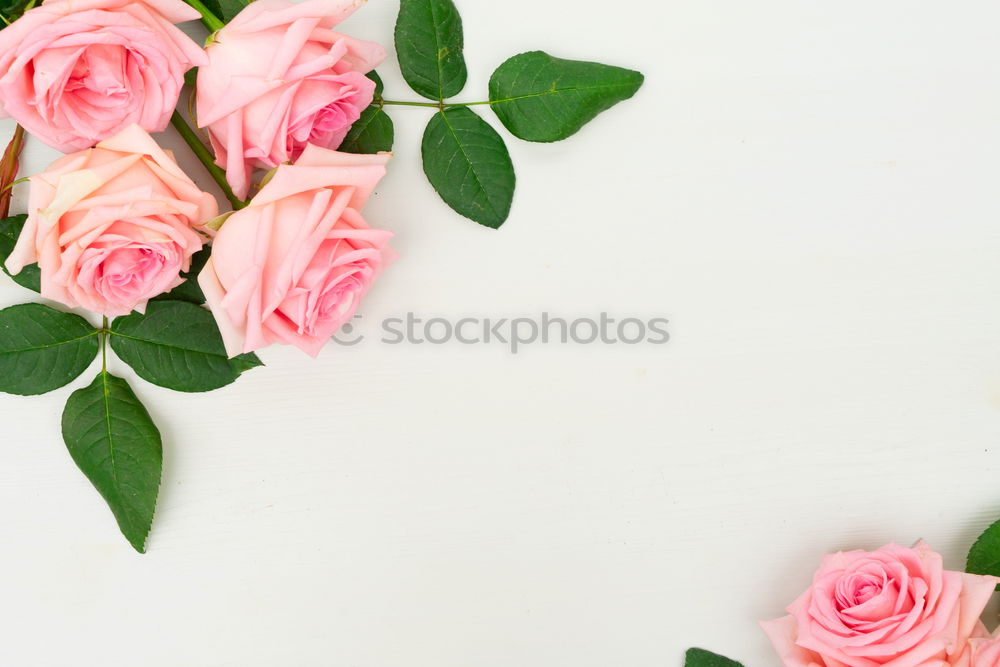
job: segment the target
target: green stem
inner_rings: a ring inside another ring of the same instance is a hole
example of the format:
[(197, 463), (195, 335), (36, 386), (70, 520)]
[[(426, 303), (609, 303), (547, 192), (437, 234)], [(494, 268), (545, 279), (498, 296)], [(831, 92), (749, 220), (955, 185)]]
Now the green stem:
[(488, 101), (467, 103), (459, 102), (410, 102), (406, 101), (376, 100), (374, 105), (378, 106), (380, 102), (383, 105), (407, 106), (433, 108), (442, 109), (446, 107), (469, 106), (490, 105), (494, 102)]
[(199, 0), (185, 0), (187, 4), (198, 11), (201, 15), (203, 24), (213, 33), (225, 27), (225, 23), (221, 20), (205, 5)]
[(109, 331), (109, 320), (105, 315), (102, 319), (102, 332), (101, 339), (102, 361), (102, 375), (107, 373), (107, 342)]
[(31, 177), (23, 177), (12, 182), (4, 186), (0, 191), (0, 195), (6, 192), (15, 186), (18, 185), (29, 182)]
[(175, 111), (171, 119), (171, 123), (202, 163), (221, 189), (235, 210), (245, 208), (247, 203), (236, 197), (226, 179), (225, 171), (215, 164), (213, 156), (194, 131), (179, 112)]
[(443, 105), (439, 103), (411, 102), (400, 101), (381, 100), (381, 105), (409, 106), (435, 108), (439, 108)]

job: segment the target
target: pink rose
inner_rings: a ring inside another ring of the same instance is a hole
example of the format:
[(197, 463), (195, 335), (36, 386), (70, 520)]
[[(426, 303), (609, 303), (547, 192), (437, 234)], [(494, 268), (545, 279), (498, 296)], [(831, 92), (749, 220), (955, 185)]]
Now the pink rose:
[(212, 255), (198, 279), (217, 321), (230, 356), (253, 351), (274, 343), (295, 345), (314, 357), (342, 325), (350, 320), (378, 274), (395, 256), (387, 244), (393, 234), (370, 228), (360, 213), (384, 171), (391, 154), (367, 155), (345, 154), (309, 145), (294, 165), (280, 166), (248, 207), (231, 214), (213, 241)]
[(983, 628), (981, 633), (974, 633), (973, 638), (969, 640), (969, 648), (962, 660), (955, 663), (955, 667), (1000, 667), (1000, 630), (992, 637)]
[(228, 180), (237, 196), (243, 199), (249, 191), (253, 166), (269, 169), (298, 158), (307, 144), (337, 149), (353, 124), (372, 102), (376, 84), (365, 76), (386, 58), (383, 47), (337, 33), (331, 30), (364, 2), (357, 0), (307, 0), (298, 4), (284, 0), (256, 0), (216, 34), (214, 42), (207, 47), (208, 65), (199, 69), (197, 91), (197, 113), (199, 126), (207, 129), (220, 166), (226, 169)]
[(6, 265), (14, 275), (27, 265), (37, 261), (41, 274), (41, 295), (71, 307), (81, 307), (110, 317), (144, 309), (148, 300), (182, 283), (179, 274), (190, 267), (190, 257), (202, 247), (203, 239), (194, 229), (219, 215), (213, 196), (200, 190), (141, 128), (133, 125), (114, 137), (99, 143), (97, 147), (62, 157), (42, 173), (31, 177), (28, 218)]
[(164, 130), (176, 105), (183, 83), (184, 72), (206, 60), (203, 51), (173, 24), (198, 18), (200, 14), (179, 0), (48, 0), (42, 5), (32, 9), (0, 33), (0, 110), (25, 127), (32, 135), (64, 153), (87, 148), (135, 123), (151, 133)]
[(833, 554), (825, 557), (808, 590), (788, 607), (789, 616), (762, 625), (786, 667), (875, 667), (881, 665), (896, 667), (937, 667), (956, 663), (966, 650), (968, 640), (979, 629), (979, 618), (999, 579), (944, 570), (941, 557), (922, 542), (910, 549), (891, 544), (873, 552), (857, 551)]

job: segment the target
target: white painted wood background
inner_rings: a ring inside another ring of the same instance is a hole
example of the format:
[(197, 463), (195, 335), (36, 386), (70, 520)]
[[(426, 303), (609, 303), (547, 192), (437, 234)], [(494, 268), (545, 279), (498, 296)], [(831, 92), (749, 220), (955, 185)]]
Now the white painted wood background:
[[(59, 416), (69, 388), (41, 398), (0, 397), (0, 665), (15, 667), (315, 667), (674, 667), (689, 645), (702, 645), (760, 667), (777, 664), (754, 622), (776, 615), (806, 585), (822, 552), (926, 538), (957, 567), (976, 534), (1000, 514), (1000, 141), (1000, 7), (994, 1), (718, 0), (612, 3), (601, 0), (462, 0), (471, 81), (462, 99), (484, 98), (489, 73), (510, 54), (530, 49), (636, 67), (649, 77), (642, 92), (563, 144), (510, 143), (520, 183), (511, 221), (496, 233), (452, 215), (422, 179), (418, 148), (427, 110), (394, 108), (398, 155), (368, 212), (372, 222), (396, 231), (401, 257), (365, 304), (366, 325), (407, 311), (451, 317), (614, 314), (669, 317), (673, 341), (664, 347), (530, 347), (514, 358), (499, 347), (363, 345), (329, 349), (317, 363), (287, 349), (264, 352), (267, 366), (217, 394), (187, 396), (136, 383), (165, 436), (167, 464), (149, 555), (139, 556), (120, 538), (109, 512), (71, 462), (59, 437)], [(345, 29), (389, 43), (397, 3), (373, 0)], [(26, 150), (25, 171), (42, 169), (56, 154), (33, 141)], [(389, 97), (410, 99), (394, 64), (382, 68)], [(3, 303), (24, 301), (27, 293), (2, 281)], [(170, 131), (162, 141), (185, 153)]]

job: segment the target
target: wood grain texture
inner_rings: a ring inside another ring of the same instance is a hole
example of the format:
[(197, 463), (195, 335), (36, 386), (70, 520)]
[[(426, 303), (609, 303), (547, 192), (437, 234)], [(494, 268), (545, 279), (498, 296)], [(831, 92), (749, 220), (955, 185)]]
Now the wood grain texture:
[[(491, 70), (515, 52), (534, 49), (634, 68), (648, 75), (644, 89), (565, 143), (548, 146), (509, 142), (520, 181), (511, 219), (499, 233), (458, 218), (427, 185), (420, 170), (419, 140), (430, 110), (394, 109), (398, 152), (367, 213), (371, 220), (395, 231), (401, 257), (370, 295), (361, 327), (411, 311), (430, 316), (634, 315), (668, 317), (673, 341), (665, 347), (531, 346), (515, 357), (496, 346), (387, 346), (372, 342), (328, 350), (316, 363), (293, 351), (268, 350), (263, 367), (211, 396), (183, 396), (140, 383), (118, 363), (162, 430), (166, 463), (160, 504), (147, 556), (134, 555), (60, 443), (58, 416), (66, 396), (0, 399), (5, 435), (0, 452), (0, 569), (3, 585), (1, 664), (23, 667), (131, 665), (136, 654), (150, 667), (399, 666), (420, 667), (680, 666), (686, 647), (700, 645), (758, 667), (777, 665), (755, 621), (775, 616), (804, 588), (823, 551), (927, 539), (957, 568), (974, 537), (1000, 514), (1000, 233), (997, 189), (1000, 146), (1000, 56), (995, 37), (1000, 7), (984, 0), (936, 5), (898, 0), (809, 3), (793, 0), (634, 3), (624, 12), (596, 0), (461, 2), (470, 72), (467, 96), (484, 96)], [(397, 3), (371, 2), (343, 28), (361, 38), (389, 40)], [(30, 141), (24, 169), (40, 169), (56, 155)], [(406, 90), (396, 68), (386, 66), (386, 95)], [(20, 288), (3, 282), (0, 306), (25, 298)], [(186, 154), (168, 132), (162, 141)]]

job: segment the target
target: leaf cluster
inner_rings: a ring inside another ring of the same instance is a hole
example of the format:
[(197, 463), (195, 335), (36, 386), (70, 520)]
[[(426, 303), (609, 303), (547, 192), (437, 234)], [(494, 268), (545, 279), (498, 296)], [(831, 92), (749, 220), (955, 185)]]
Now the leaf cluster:
[[(81, 316), (38, 303), (21, 304), (0, 310), (0, 392), (21, 395), (40, 395), (63, 387), (80, 377), (101, 354), (101, 368), (91, 384), (70, 394), (62, 416), (62, 437), (74, 461), (106, 500), (124, 536), (137, 551), (143, 552), (154, 514), (160, 482), (163, 454), (160, 434), (148, 412), (127, 382), (109, 372), (106, 363), (108, 347), (141, 378), (155, 385), (180, 392), (207, 392), (233, 383), (243, 372), (263, 365), (253, 353), (229, 359), (214, 317), (203, 306), (204, 298), (195, 280), (208, 255), (202, 253), (193, 263), (186, 282), (161, 299), (150, 302), (143, 313), (134, 312), (97, 327)], [(0, 263), (6, 260), (24, 223), (25, 215), (0, 220)], [(24, 286), (39, 292), (38, 267), (32, 265), (13, 278)]]
[[(601, 113), (636, 94), (644, 82), (642, 73), (597, 63), (556, 58), (541, 51), (523, 53), (506, 60), (493, 74), (489, 83), (489, 101), (471, 104), (450, 101), (464, 90), (468, 78), (462, 20), (453, 0), (401, 0), (395, 31), (395, 44), (402, 77), (415, 92), (434, 103), (411, 103), (436, 109), (425, 129), (422, 144), (423, 169), (431, 185), (453, 210), (487, 227), (498, 229), (509, 217), (516, 187), (516, 175), (511, 156), (503, 137), (470, 107), (489, 105), (506, 129), (514, 136), (527, 141), (548, 143), (570, 138)], [(363, 113), (341, 146), (341, 151), (371, 153), (391, 150), (394, 142), (394, 124), (385, 109), (387, 104), (408, 104), (385, 101), (380, 80), (374, 104)]]

